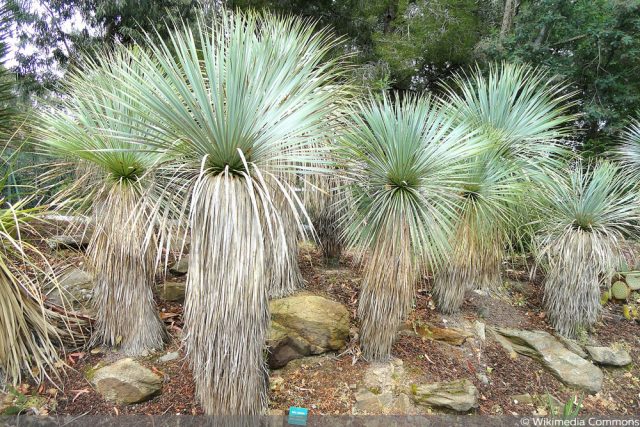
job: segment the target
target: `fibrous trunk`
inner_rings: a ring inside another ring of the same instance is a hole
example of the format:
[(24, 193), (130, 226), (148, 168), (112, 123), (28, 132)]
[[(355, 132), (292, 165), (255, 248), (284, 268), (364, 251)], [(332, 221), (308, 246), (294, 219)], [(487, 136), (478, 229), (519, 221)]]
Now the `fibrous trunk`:
[(145, 216), (137, 209), (145, 209), (140, 203), (140, 191), (131, 184), (118, 183), (111, 188), (105, 198), (94, 206), (94, 216), (95, 230), (88, 252), (92, 261), (95, 284), (93, 302), (96, 312), (96, 320), (92, 342), (117, 347), (127, 354), (137, 355), (161, 348), (166, 337), (166, 331), (153, 298), (155, 256), (152, 242), (148, 241), (147, 236), (148, 229)]
[(321, 176), (317, 178), (316, 188), (312, 188), (305, 192), (306, 198), (306, 203), (315, 230), (317, 235), (325, 264), (329, 266), (338, 266), (342, 251), (343, 245), (343, 229), (342, 218), (340, 214), (340, 202), (343, 202), (344, 193), (339, 189), (340, 181), (336, 174), (329, 176)]
[(615, 262), (618, 258), (614, 250), (615, 244), (604, 237), (596, 236), (592, 233), (579, 230), (572, 230), (561, 237), (549, 255), (549, 266), (544, 285), (544, 305), (550, 323), (561, 335), (572, 338), (580, 332), (588, 332), (598, 319), (601, 306), (600, 301), (600, 288), (604, 281), (608, 281), (611, 276)]
[(477, 240), (472, 227), (461, 227), (456, 236), (451, 257), (434, 276), (432, 295), (439, 310), (444, 313), (449, 314), (459, 311), (464, 301), (466, 290), (478, 289), (491, 291), (497, 289), (501, 282), (500, 265), (502, 258), (502, 239), (497, 235), (493, 239)]
[(262, 413), (266, 407), (266, 390), (267, 372), (263, 354), (269, 322), (268, 303), (268, 277), (265, 270), (265, 244), (261, 218), (270, 207), (265, 208), (261, 197), (248, 179), (222, 174), (215, 176), (202, 176), (195, 186), (191, 206), (191, 228), (192, 232), (189, 274), (187, 278), (184, 315), (186, 332), (185, 343), (196, 386), (196, 393), (206, 414), (214, 415), (253, 415)]
[(365, 273), (359, 299), (358, 315), (361, 320), (360, 339), (364, 357), (368, 360), (377, 361), (383, 361), (388, 359), (401, 322), (405, 319), (412, 305), (416, 276), (416, 270), (410, 247), (410, 239), (401, 232), (394, 230), (379, 239), (365, 267)]
[(269, 231), (265, 230), (268, 234), (272, 244), (266, 246), (267, 269), (270, 277), (269, 294), (271, 298), (279, 298), (287, 296), (302, 288), (304, 283), (298, 260), (299, 221), (296, 220), (294, 208), (284, 195), (277, 193), (271, 215), (271, 221), (277, 223), (279, 218), (282, 227), (273, 228), (269, 236)]
[(324, 261), (327, 266), (338, 266), (342, 251), (342, 228), (340, 225), (340, 218), (337, 210), (333, 203), (327, 203), (314, 220), (314, 227), (319, 238)]

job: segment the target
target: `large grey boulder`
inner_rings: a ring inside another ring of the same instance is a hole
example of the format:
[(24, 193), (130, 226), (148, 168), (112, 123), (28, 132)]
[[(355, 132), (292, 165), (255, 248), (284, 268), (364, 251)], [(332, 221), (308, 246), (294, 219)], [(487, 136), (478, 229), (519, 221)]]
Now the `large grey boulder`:
[(469, 379), (463, 379), (449, 382), (441, 382), (412, 386), (412, 393), (414, 402), (419, 405), (443, 408), (459, 412), (466, 412), (478, 406), (478, 398), (479, 394), (477, 389)]
[(276, 369), (284, 366), (291, 360), (311, 355), (317, 355), (325, 352), (339, 350), (344, 347), (349, 336), (349, 313), (345, 306), (337, 302), (315, 295), (299, 295), (270, 301), (271, 327), (267, 343), (269, 348), (268, 363), (271, 368)]
[(602, 389), (603, 376), (602, 371), (596, 366), (568, 349), (565, 345), (549, 333), (542, 331), (530, 331), (502, 328), (496, 328), (496, 332), (507, 340), (515, 352), (532, 358), (536, 360), (562, 382), (566, 385), (582, 389), (591, 393), (597, 393)]
[(611, 348), (607, 347), (587, 346), (586, 349), (589, 355), (594, 362), (603, 365), (619, 367), (629, 365), (632, 361), (631, 357), (627, 351), (620, 349), (615, 350)]
[(162, 387), (162, 379), (151, 371), (130, 358), (124, 358), (108, 366), (98, 369), (93, 375), (91, 382), (104, 399), (118, 403), (130, 404), (144, 401), (149, 399), (159, 393)]

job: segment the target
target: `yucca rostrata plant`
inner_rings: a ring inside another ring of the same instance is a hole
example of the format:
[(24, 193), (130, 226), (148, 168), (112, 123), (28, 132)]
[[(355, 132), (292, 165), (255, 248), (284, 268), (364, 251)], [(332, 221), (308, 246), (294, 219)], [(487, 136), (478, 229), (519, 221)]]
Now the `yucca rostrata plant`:
[(585, 165), (579, 162), (564, 173), (553, 176), (535, 195), (534, 199), (539, 209), (540, 219), (538, 234), (538, 261), (546, 271), (544, 290), (544, 301), (549, 321), (560, 334), (571, 337), (582, 331), (588, 331), (597, 320), (600, 308), (601, 284), (609, 285), (613, 273), (619, 262), (625, 238), (638, 235), (638, 197), (631, 180), (614, 165), (608, 162)]
[(427, 98), (420, 99), (408, 95), (401, 99), (388, 99), (364, 103), (351, 113), (351, 122), (343, 139), (345, 165), (352, 178), (351, 187), (354, 209), (346, 235), (352, 246), (368, 251), (358, 309), (361, 325), (360, 338), (364, 356), (372, 360), (383, 360), (388, 358), (401, 321), (405, 318), (412, 304), (416, 280), (426, 267), (433, 268), (445, 258), (448, 251), (456, 209), (463, 186), (467, 179), (468, 156), (478, 155), (478, 147), (463, 128), (453, 126), (453, 118)]
[(439, 308), (446, 313), (457, 311), (463, 302), (465, 290), (474, 288), (494, 290), (501, 284), (500, 267), (508, 249), (509, 239), (519, 227), (516, 211), (524, 200), (523, 192), (545, 176), (545, 171), (557, 168), (564, 153), (561, 143), (568, 134), (573, 117), (568, 113), (570, 93), (562, 82), (556, 81), (547, 73), (526, 66), (503, 64), (490, 67), (486, 76), (478, 70), (469, 76), (460, 75), (455, 78), (452, 86), (446, 88), (446, 100), (459, 123), (478, 135), (484, 147), (483, 153), (469, 160), (470, 182), (465, 185), (461, 202), (457, 208), (458, 221), (452, 243), (452, 255), (446, 265), (435, 275), (433, 295)]
[(129, 63), (144, 70), (143, 80), (125, 71), (112, 75), (118, 86), (112, 96), (126, 102), (138, 103), (146, 124), (157, 131), (147, 142), (170, 158), (159, 173), (176, 176), (189, 192), (188, 206), (191, 235), (190, 264), (186, 287), (184, 320), (186, 350), (194, 374), (197, 396), (207, 414), (258, 414), (266, 408), (267, 377), (264, 356), (266, 336), (269, 323), (268, 298), (272, 269), (285, 269), (280, 263), (290, 262), (275, 254), (288, 250), (285, 223), (291, 220), (299, 224), (299, 201), (291, 184), (297, 175), (319, 171), (323, 158), (318, 142), (330, 138), (332, 115), (345, 97), (339, 82), (343, 74), (340, 58), (326, 59), (337, 42), (325, 31), (316, 31), (309, 22), (291, 18), (281, 18), (265, 13), (223, 13), (201, 19), (188, 28), (181, 25), (169, 30), (169, 40), (160, 43), (152, 37), (146, 40), (149, 50), (131, 54)]
[(459, 217), (456, 218), (455, 231), (452, 238), (450, 255), (442, 267), (436, 271), (433, 286), (433, 295), (439, 309), (446, 314), (457, 311), (463, 303), (465, 292), (474, 288), (495, 289), (500, 282), (500, 267), (504, 257), (511, 230), (515, 227), (513, 214), (514, 205), (518, 202), (524, 184), (520, 170), (514, 168), (513, 164), (487, 152), (470, 160), (469, 165), (469, 182), (464, 185), (461, 199), (456, 207)]
[[(85, 64), (82, 70), (69, 73), (67, 78), (69, 90), (60, 106), (43, 112), (40, 124), (42, 144), (47, 152), (66, 161), (64, 168), (80, 168), (74, 180), (57, 195), (55, 202), (59, 210), (90, 217), (94, 232), (87, 252), (95, 282), (92, 300), (96, 313), (92, 343), (118, 347), (128, 354), (141, 354), (162, 347), (166, 332), (153, 298), (153, 290), (158, 242), (157, 232), (161, 229), (158, 205), (158, 192), (154, 192), (155, 185), (151, 170), (160, 157), (141, 144), (132, 142), (139, 140), (136, 128), (141, 120), (132, 104), (120, 102), (110, 97), (117, 84), (109, 75), (128, 60), (126, 51), (121, 50), (110, 53), (103, 53), (99, 62)], [(127, 72), (136, 73), (136, 78), (142, 78), (140, 70), (127, 65)]]
[(639, 182), (640, 172), (640, 122), (636, 119), (631, 119), (631, 121), (627, 127), (621, 133), (620, 143), (613, 151), (614, 156), (621, 162), (623, 166), (630, 174), (636, 178), (636, 182)]

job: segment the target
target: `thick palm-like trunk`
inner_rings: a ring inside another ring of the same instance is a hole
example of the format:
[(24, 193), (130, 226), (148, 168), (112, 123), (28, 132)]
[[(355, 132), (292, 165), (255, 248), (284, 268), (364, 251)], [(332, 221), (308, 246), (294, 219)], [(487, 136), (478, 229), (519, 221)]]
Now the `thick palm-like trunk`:
[(162, 347), (166, 336), (166, 330), (161, 320), (153, 297), (154, 271), (155, 260), (154, 256), (153, 243), (149, 243), (146, 234), (148, 229), (139, 215), (141, 210), (139, 192), (129, 185), (120, 183), (113, 186), (108, 192), (107, 197), (94, 206), (94, 216), (95, 230), (88, 252), (92, 261), (95, 284), (93, 303), (96, 313), (96, 320), (92, 342), (111, 346), (120, 347), (126, 354), (137, 355)]
[[(277, 223), (277, 219), (280, 218), (282, 226), (272, 230), (272, 234), (268, 240), (273, 243), (265, 246), (267, 260), (266, 267), (270, 278), (269, 289), (269, 295), (273, 298), (285, 297), (304, 287), (304, 282), (298, 261), (299, 226), (294, 214), (293, 208), (283, 195), (279, 194), (275, 198), (271, 221)], [(267, 228), (267, 224), (263, 225)]]
[(361, 319), (360, 340), (364, 356), (367, 360), (376, 361), (383, 361), (389, 359), (391, 352), (391, 348), (395, 340), (400, 324), (406, 317), (412, 305), (415, 290), (416, 270), (416, 264), (411, 251), (411, 244), (407, 234), (401, 231), (389, 230), (387, 235), (382, 234), (372, 254), (365, 267), (365, 274), (359, 300), (358, 315)]
[(319, 239), (325, 265), (334, 267), (339, 265), (341, 255), (343, 246), (342, 241), (342, 228), (340, 224), (340, 218), (336, 208), (330, 201), (317, 215), (314, 219), (314, 227)]
[(454, 241), (452, 255), (443, 267), (435, 274), (432, 293), (436, 304), (440, 311), (447, 314), (458, 312), (463, 304), (466, 291), (477, 289), (488, 291), (495, 291), (501, 284), (500, 264), (502, 260), (503, 248), (502, 240), (497, 230), (493, 238), (478, 239), (474, 227), (464, 226), (459, 228)]
[(186, 286), (185, 309), (186, 350), (193, 371), (197, 395), (206, 414), (214, 415), (253, 415), (262, 413), (267, 407), (267, 371), (263, 355), (269, 322), (268, 303), (268, 276), (265, 271), (265, 238), (261, 218), (265, 210), (260, 193), (246, 178), (222, 174), (215, 176), (203, 176), (195, 185), (191, 207), (191, 228), (192, 232), (189, 273)]
[(619, 259), (613, 249), (617, 245), (606, 237), (579, 230), (573, 230), (563, 235), (555, 245), (550, 256), (550, 263), (544, 285), (544, 305), (550, 323), (559, 334), (573, 339), (578, 333), (589, 331), (597, 320), (601, 309), (600, 299), (601, 295), (600, 288), (604, 281), (610, 278), (613, 271), (613, 261)]

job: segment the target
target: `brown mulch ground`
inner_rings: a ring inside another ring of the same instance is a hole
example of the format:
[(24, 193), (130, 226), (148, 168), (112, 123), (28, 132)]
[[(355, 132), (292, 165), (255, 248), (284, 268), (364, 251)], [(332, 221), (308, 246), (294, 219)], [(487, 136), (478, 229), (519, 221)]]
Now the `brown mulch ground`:
[[(400, 336), (393, 348), (394, 356), (401, 358), (409, 381), (419, 383), (469, 378), (480, 391), (480, 406), (475, 413), (516, 415), (539, 413), (546, 408), (544, 403), (515, 403), (512, 396), (522, 394), (539, 395), (546, 401), (547, 392), (562, 403), (574, 397), (584, 398), (583, 414), (640, 415), (640, 340), (638, 324), (624, 319), (619, 305), (610, 304), (605, 307), (602, 319), (591, 338), (601, 345), (623, 346), (629, 351), (635, 363), (630, 369), (603, 369), (605, 380), (603, 391), (594, 396), (588, 396), (564, 386), (536, 362), (522, 355), (514, 359), (488, 334), (485, 342), (473, 339), (458, 347), (404, 335)], [(181, 322), (182, 304), (158, 302), (171, 334), (171, 341), (162, 352), (142, 359), (141, 363), (165, 377), (162, 394), (145, 403), (133, 405), (116, 405), (103, 401), (85, 378), (85, 373), (104, 360), (110, 360), (118, 356), (112, 353), (93, 354), (89, 351), (72, 357), (73, 365), (64, 378), (61, 391), (54, 392), (51, 385), (27, 390), (26, 394), (44, 396), (48, 402), (42, 408), (52, 414), (201, 414), (201, 409), (195, 399), (191, 372), (181, 351), (181, 358), (167, 363), (158, 363), (157, 358), (171, 351), (180, 351)], [(271, 374), (270, 407), (273, 413), (280, 413), (291, 406), (307, 407), (315, 414), (350, 414), (356, 392), (368, 363), (360, 358), (357, 343), (351, 342), (343, 354), (321, 356), (297, 360)], [(454, 316), (444, 316), (434, 309), (428, 288), (418, 292), (411, 318), (441, 326), (456, 326), (481, 321), (487, 325), (533, 329), (550, 330), (541, 307), (541, 284), (535, 280), (512, 282), (505, 280), (507, 284), (497, 297), (470, 292), (461, 312)], [(346, 255), (338, 268), (324, 268), (316, 248), (303, 244), (300, 255), (300, 266), (307, 284), (306, 291), (325, 296), (345, 304), (355, 319), (361, 275), (351, 256)], [(77, 265), (82, 262), (82, 255), (70, 251), (56, 253), (57, 261)], [(507, 277), (521, 279), (527, 275), (509, 270)], [(357, 321), (353, 319), (352, 332), (357, 333)]]

